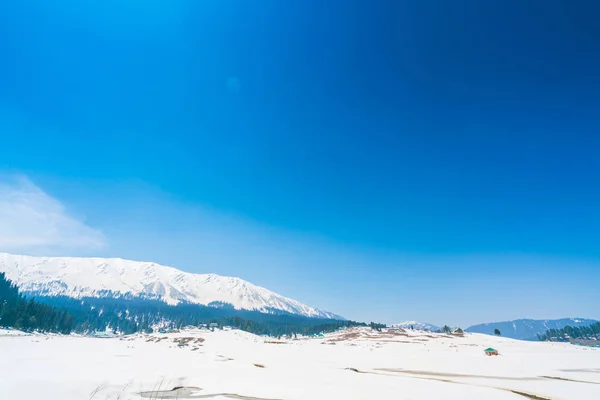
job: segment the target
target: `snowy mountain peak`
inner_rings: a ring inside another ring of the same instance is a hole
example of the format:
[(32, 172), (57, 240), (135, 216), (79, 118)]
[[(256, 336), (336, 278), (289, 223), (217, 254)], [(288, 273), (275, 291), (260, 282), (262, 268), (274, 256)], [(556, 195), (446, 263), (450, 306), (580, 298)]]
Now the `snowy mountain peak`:
[(213, 303), (227, 303), (238, 309), (271, 312), (275, 310), (308, 317), (341, 319), (342, 317), (306, 305), (235, 277), (226, 277), (214, 274), (193, 274), (151, 262), (138, 262), (115, 258), (41, 257), (25, 256), (0, 253), (0, 272), (5, 272), (8, 279), (16, 283), (22, 291), (48, 296), (66, 296), (76, 298), (117, 296), (122, 295), (158, 299), (172, 305), (184, 302), (206, 305)]
[(400, 323), (392, 324), (391, 326), (396, 328), (411, 329), (427, 331), (435, 331), (440, 329), (440, 328), (432, 324), (415, 321), (405, 321)]

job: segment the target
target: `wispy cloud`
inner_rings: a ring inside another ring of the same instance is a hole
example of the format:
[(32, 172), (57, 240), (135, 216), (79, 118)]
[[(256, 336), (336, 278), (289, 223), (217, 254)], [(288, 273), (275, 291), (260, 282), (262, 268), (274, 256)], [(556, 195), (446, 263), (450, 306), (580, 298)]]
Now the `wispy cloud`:
[(69, 214), (65, 206), (58, 200), (52, 197), (38, 187), (27, 178), (22, 176), (0, 176), (0, 251), (33, 253), (50, 249), (57, 251), (89, 250), (102, 248), (105, 244), (105, 237), (101, 232), (86, 225), (85, 222)]

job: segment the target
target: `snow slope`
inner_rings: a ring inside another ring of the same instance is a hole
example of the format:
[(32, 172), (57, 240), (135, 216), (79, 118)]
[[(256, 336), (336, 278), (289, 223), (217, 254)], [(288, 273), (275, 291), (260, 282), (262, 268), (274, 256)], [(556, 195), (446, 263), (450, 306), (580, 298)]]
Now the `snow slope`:
[(493, 335), (495, 329), (500, 330), (502, 336), (515, 339), (528, 340), (536, 340), (538, 334), (543, 334), (549, 329), (561, 329), (568, 325), (573, 327), (580, 326), (588, 326), (599, 321), (595, 320), (580, 318), (565, 318), (554, 320), (544, 320), (522, 319), (512, 321), (496, 322), (481, 324), (472, 326), (466, 329), (467, 332), (480, 333)]
[[(264, 338), (236, 330), (214, 332), (194, 330), (171, 334), (136, 335), (105, 339), (70, 336), (33, 335), (18, 337), (0, 336), (0, 398), (26, 400), (139, 400), (163, 398), (164, 392), (183, 385), (174, 398), (185, 399), (187, 391), (199, 398), (222, 400), (234, 399), (271, 400), (342, 400), (377, 399), (412, 400), (420, 399), (479, 400), (525, 400), (529, 398), (517, 392), (535, 395), (537, 399), (568, 400), (600, 400), (600, 350), (561, 343), (528, 342), (477, 334), (468, 334), (464, 337), (414, 331), (378, 333), (369, 329), (359, 328), (328, 334), (323, 338), (287, 341), (281, 344), (268, 343)], [(500, 356), (485, 357), (483, 349), (491, 346), (499, 350)], [(177, 342), (187, 340), (190, 344), (179, 349)]]
[(212, 274), (193, 274), (151, 262), (139, 262), (113, 258), (39, 257), (16, 255), (0, 253), (0, 272), (5, 272), (7, 277), (18, 285), (21, 291), (47, 296), (67, 296), (75, 298), (127, 295), (161, 299), (167, 303), (173, 305), (183, 302), (207, 305), (214, 302), (227, 303), (238, 309), (266, 312), (277, 310), (308, 317), (327, 318), (343, 318), (334, 314), (311, 307), (240, 279)]
[(406, 321), (390, 325), (393, 327), (407, 329), (412, 329), (428, 331), (436, 331), (440, 329), (440, 328), (432, 324), (415, 321)]

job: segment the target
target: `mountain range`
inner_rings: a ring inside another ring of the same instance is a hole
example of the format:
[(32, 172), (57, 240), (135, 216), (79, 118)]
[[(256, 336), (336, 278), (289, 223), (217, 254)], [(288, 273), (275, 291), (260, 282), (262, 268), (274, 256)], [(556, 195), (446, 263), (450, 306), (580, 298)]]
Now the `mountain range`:
[(432, 324), (415, 321), (406, 321), (394, 324), (390, 326), (397, 328), (409, 329), (413, 329), (427, 331), (436, 331), (440, 329), (440, 328)]
[(38, 257), (0, 253), (0, 272), (5, 272), (7, 278), (13, 281), (23, 293), (36, 296), (64, 296), (72, 298), (94, 297), (99, 298), (133, 298), (159, 300), (171, 305), (184, 304), (195, 304), (218, 307), (230, 306), (238, 310), (247, 310), (265, 313), (284, 313), (312, 318), (329, 319), (344, 319), (341, 316), (306, 305), (235, 277), (226, 277), (213, 274), (195, 274), (150, 262), (138, 262), (115, 258), (43, 257)]
[(503, 337), (525, 340), (537, 340), (537, 334), (542, 335), (549, 329), (561, 329), (567, 326), (578, 327), (591, 325), (599, 321), (583, 318), (565, 318), (553, 320), (544, 320), (522, 319), (509, 321), (486, 323), (472, 326), (466, 329), (467, 332), (479, 333), (493, 335), (495, 330), (498, 329)]
[[(306, 305), (235, 277), (226, 277), (214, 274), (195, 274), (150, 262), (140, 262), (114, 258), (48, 257), (38, 257), (0, 253), (0, 272), (4, 272), (7, 278), (14, 282), (24, 294), (43, 298), (100, 299), (154, 300), (171, 305), (196, 305), (209, 306), (208, 310), (224, 307), (236, 312), (255, 312), (267, 314), (284, 314), (306, 318), (344, 320), (341, 316)], [(564, 318), (553, 320), (543, 320), (523, 319), (474, 325), (466, 329), (467, 332), (479, 333), (492, 335), (497, 328), (504, 337), (525, 340), (535, 340), (549, 329), (561, 329), (568, 325), (575, 327), (588, 326), (599, 321), (582, 318)], [(415, 321), (404, 321), (391, 326), (411, 329), (437, 331), (439, 327), (431, 324)]]

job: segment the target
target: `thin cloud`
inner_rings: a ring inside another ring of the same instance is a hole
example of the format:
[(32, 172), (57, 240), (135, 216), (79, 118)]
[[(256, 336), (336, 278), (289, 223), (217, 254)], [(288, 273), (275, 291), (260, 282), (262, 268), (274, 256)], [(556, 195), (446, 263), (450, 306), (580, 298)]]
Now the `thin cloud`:
[(101, 232), (88, 226), (82, 221), (69, 214), (64, 205), (58, 200), (50, 196), (25, 177), (0, 177), (0, 251), (22, 252), (53, 251), (91, 250), (105, 247), (105, 237)]

